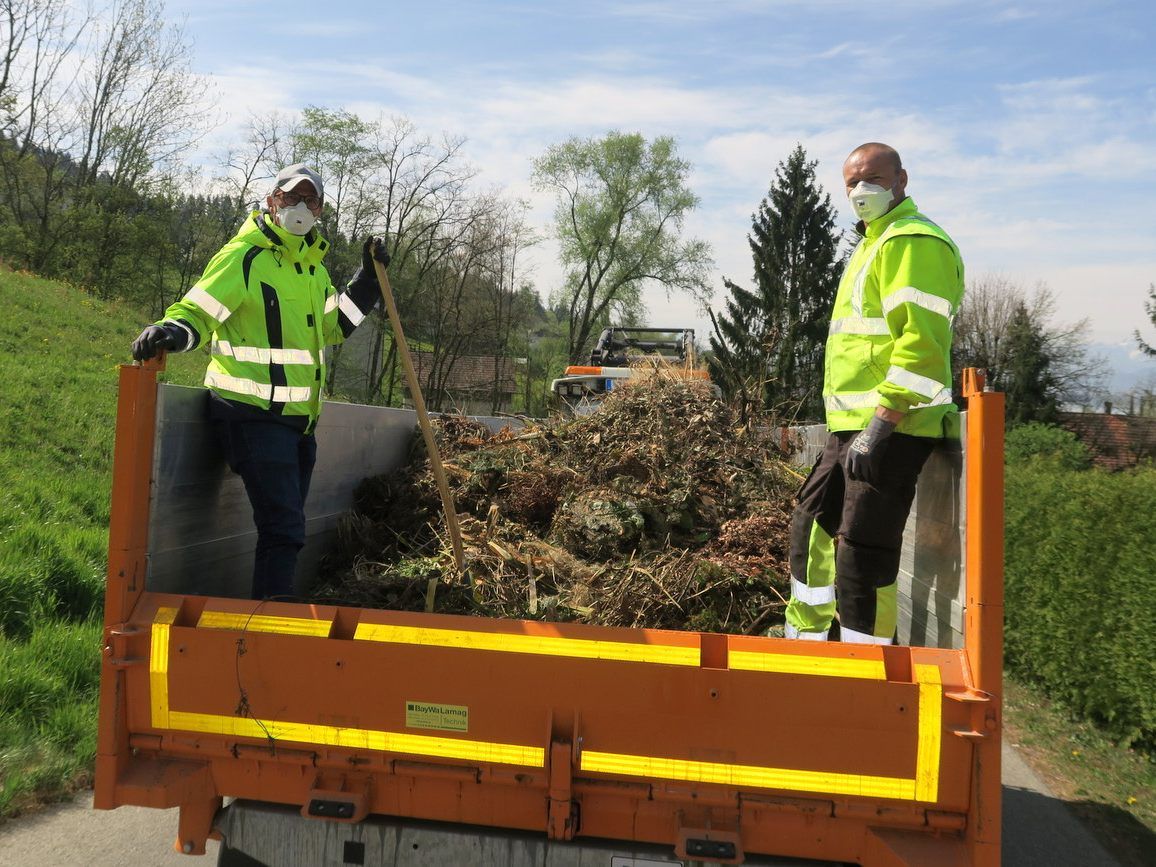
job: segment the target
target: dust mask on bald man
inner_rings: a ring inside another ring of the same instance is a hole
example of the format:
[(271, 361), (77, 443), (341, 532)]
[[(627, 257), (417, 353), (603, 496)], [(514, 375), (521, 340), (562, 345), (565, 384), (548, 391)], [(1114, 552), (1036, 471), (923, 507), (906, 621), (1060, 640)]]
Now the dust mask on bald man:
[(857, 216), (865, 223), (869, 223), (886, 213), (894, 200), (894, 194), (892, 190), (884, 188), (878, 185), (862, 181), (849, 191), (848, 196)]

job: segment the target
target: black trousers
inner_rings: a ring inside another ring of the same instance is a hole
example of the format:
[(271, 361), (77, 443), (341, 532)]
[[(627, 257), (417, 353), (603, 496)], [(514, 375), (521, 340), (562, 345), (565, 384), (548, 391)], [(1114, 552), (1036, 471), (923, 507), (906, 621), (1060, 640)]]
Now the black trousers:
[(304, 507), (316, 458), (316, 441), (314, 436), (277, 422), (218, 420), (213, 421), (215, 432), (231, 469), (242, 477), (252, 507), (257, 536), (251, 597), (255, 599), (292, 596), (297, 559), (305, 539), (305, 518)]
[(799, 492), (792, 520), (790, 554), (793, 593), (788, 610), (788, 630), (824, 635), (837, 608), (844, 640), (890, 641), (894, 634), (896, 617), (895, 584), (898, 571), (903, 532), (915, 494), (917, 478), (937, 440), (894, 433), (885, 442), (881, 478), (878, 486), (848, 479), (845, 472), (848, 447), (858, 431), (833, 432)]

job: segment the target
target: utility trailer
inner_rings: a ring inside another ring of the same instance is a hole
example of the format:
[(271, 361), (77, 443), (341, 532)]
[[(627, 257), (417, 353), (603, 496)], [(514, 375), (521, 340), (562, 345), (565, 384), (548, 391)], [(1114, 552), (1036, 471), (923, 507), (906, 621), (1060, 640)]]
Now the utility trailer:
[[(940, 469), (920, 482), (941, 488), (917, 499), (905, 559), (966, 578), (956, 600), (927, 595), (922, 626), (909, 616), (900, 638), (929, 634), (927, 613), (943, 621), (938, 647), (823, 644), (762, 637), (601, 627), (246, 600), (252, 548), (243, 490), (208, 446), (203, 391), (156, 384), (157, 363), (120, 368), (94, 806), (179, 807), (175, 849), (203, 855), (207, 838), (222, 839), (220, 864), (394, 864), (592, 865), (638, 867), (680, 863), (781, 864), (805, 859), (874, 865), (998, 865), (1000, 861), (1000, 706), (1002, 663), (1002, 395), (984, 390), (982, 377), (970, 370), (962, 477), (958, 452), (935, 455)], [(302, 572), (314, 567), (359, 479), (398, 464), (412, 435), (414, 416), (399, 410), (333, 404), (324, 412)], [(966, 517), (966, 556), (951, 542)]]

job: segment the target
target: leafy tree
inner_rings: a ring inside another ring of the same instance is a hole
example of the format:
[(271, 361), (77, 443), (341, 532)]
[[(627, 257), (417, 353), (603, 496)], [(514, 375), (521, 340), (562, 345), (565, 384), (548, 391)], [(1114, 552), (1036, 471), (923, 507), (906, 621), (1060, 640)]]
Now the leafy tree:
[(815, 178), (816, 161), (809, 161), (801, 144), (777, 168), (768, 193), (753, 216), (749, 243), (753, 258), (755, 287), (749, 290), (729, 280), (723, 281), (730, 294), (723, 314), (712, 318), (715, 334), (710, 338), (714, 376), (728, 395), (737, 397), (746, 409), (787, 408), (801, 418), (822, 419), (823, 354), (830, 312), (845, 262), (838, 254), (840, 235), (835, 229), (836, 215), (829, 196), (822, 191)]
[(285, 159), (287, 163), (304, 162), (316, 169), (325, 181), (325, 207), (321, 220), (322, 228), (333, 246), (327, 257), (327, 267), (336, 281), (342, 282), (350, 277), (360, 262), (360, 238), (364, 235), (379, 206), (366, 189), (380, 163), (374, 145), (379, 126), (344, 110), (331, 111), (313, 106), (303, 108), (301, 123), (289, 134), (293, 153)]
[(658, 137), (649, 146), (643, 136), (612, 131), (600, 139), (572, 139), (551, 147), (534, 164), (533, 181), (536, 187), (556, 193), (555, 228), (566, 276), (552, 301), (564, 303), (569, 324), (568, 357), (576, 362), (596, 331), (614, 319), (627, 322), (640, 316), (643, 310), (641, 291), (648, 280), (658, 283), (669, 291), (685, 291), (702, 300), (708, 293), (705, 278), (711, 259), (707, 242), (680, 238), (686, 216), (699, 202), (686, 183), (691, 165), (678, 157), (673, 137)]
[[(1149, 293), (1149, 300), (1145, 302), (1145, 309), (1153, 325), (1156, 325), (1156, 284), (1150, 284)], [(1134, 333), (1139, 349), (1150, 357), (1156, 357), (1156, 347), (1147, 343), (1141, 337), (1138, 329)]]

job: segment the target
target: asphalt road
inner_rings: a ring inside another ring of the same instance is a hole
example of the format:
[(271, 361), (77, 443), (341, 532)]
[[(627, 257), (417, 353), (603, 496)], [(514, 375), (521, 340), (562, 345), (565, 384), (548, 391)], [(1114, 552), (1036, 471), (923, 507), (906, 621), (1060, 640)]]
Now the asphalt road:
[[(209, 856), (196, 860), (173, 851), (172, 844), (176, 831), (177, 811), (125, 807), (109, 812), (91, 810), (91, 794), (0, 826), (0, 867), (131, 867), (143, 865), (196, 867), (215, 864), (217, 843), (209, 841)], [(1115, 867), (1119, 866), (1009, 746), (1003, 745), (1003, 864), (1016, 867), (1060, 867), (1065, 864), (1086, 867)]]

